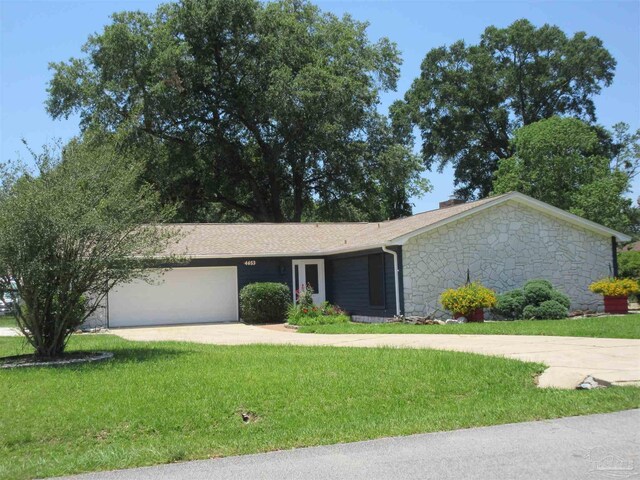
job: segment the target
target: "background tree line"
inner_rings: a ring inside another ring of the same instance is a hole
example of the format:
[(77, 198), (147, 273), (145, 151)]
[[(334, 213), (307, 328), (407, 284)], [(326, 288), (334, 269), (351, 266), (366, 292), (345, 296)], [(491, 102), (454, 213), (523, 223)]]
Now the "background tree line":
[[(397, 46), (386, 37), (374, 42), (367, 37), (367, 25), (346, 15), (339, 18), (306, 1), (287, 0), (265, 3), (249, 0), (186, 0), (161, 6), (154, 14), (127, 12), (115, 14), (103, 31), (90, 37), (84, 47), (85, 57), (52, 64), (53, 76), (49, 86), (48, 111), (55, 119), (79, 112), (83, 131), (104, 131), (117, 148), (145, 160), (144, 179), (157, 187), (164, 204), (178, 204), (175, 221), (243, 221), (378, 220), (411, 214), (410, 197), (428, 192), (430, 184), (422, 178), (425, 170), (453, 165), (457, 196), (471, 200), (514, 188), (609, 226), (632, 231), (637, 228), (637, 207), (625, 198), (638, 165), (638, 136), (622, 124), (610, 132), (597, 125), (593, 97), (613, 81), (616, 62), (599, 39), (580, 31), (571, 37), (553, 25), (536, 26), (522, 19), (505, 28), (487, 27), (478, 44), (457, 43), (432, 49), (425, 55), (420, 74), (402, 99), (393, 104), (388, 116), (377, 111), (380, 92), (395, 90), (401, 61)], [(413, 154), (416, 133), (421, 139), (420, 155)], [(562, 149), (548, 140), (550, 136), (562, 142)]]

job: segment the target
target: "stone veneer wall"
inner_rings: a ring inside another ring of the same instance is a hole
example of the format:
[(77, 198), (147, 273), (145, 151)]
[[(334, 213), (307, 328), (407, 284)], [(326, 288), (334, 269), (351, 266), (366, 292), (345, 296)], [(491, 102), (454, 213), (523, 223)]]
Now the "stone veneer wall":
[(527, 280), (537, 278), (547, 279), (572, 299), (571, 308), (601, 310), (603, 297), (591, 293), (587, 288), (590, 283), (609, 274), (612, 261), (610, 237), (593, 233), (518, 203), (510, 202), (485, 210), (430, 232), (411, 238), (403, 247), (404, 315), (425, 315), (435, 313), (440, 317), (446, 316), (438, 299), (443, 290), (463, 285), (469, 268), (471, 281), (478, 281), (499, 292), (521, 287)]

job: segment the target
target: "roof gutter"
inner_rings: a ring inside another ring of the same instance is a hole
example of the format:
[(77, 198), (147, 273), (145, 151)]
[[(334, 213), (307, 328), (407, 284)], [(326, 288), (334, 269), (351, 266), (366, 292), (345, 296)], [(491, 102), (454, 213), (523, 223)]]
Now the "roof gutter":
[(393, 256), (394, 264), (394, 270), (395, 292), (396, 315), (399, 316), (401, 315), (400, 304), (399, 275), (398, 260), (398, 253), (392, 250), (388, 249), (386, 245), (382, 245), (382, 251), (390, 254)]

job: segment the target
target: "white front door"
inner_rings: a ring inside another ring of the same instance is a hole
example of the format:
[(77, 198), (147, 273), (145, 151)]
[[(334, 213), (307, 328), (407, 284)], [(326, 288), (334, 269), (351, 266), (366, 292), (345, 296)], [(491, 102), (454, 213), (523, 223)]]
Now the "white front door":
[(325, 287), (325, 282), (324, 259), (305, 259), (303, 260), (293, 260), (293, 274), (294, 296), (294, 303), (296, 299), (295, 291), (305, 290), (306, 285), (310, 285), (313, 290), (313, 299), (315, 304), (320, 304), (326, 300)]

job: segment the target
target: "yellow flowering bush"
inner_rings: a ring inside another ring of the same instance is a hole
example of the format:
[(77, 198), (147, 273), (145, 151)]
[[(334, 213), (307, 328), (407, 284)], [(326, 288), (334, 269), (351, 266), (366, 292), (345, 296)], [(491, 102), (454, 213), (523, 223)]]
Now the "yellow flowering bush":
[(466, 316), (481, 308), (490, 308), (496, 305), (496, 296), (494, 291), (477, 282), (474, 282), (458, 288), (445, 290), (440, 297), (440, 301), (444, 308), (456, 314), (460, 314)]
[(604, 296), (619, 297), (626, 297), (632, 294), (640, 293), (640, 284), (635, 280), (627, 278), (622, 279), (614, 278), (605, 278), (591, 284), (589, 288), (592, 292), (604, 295)]

